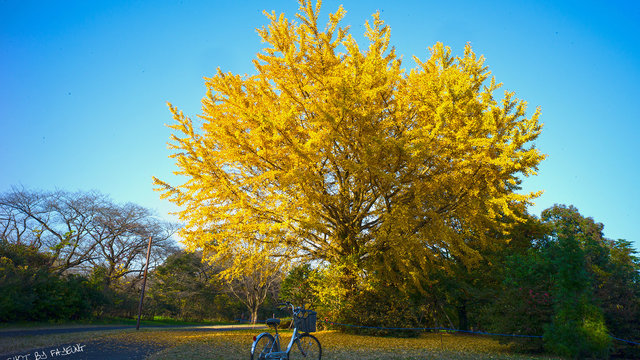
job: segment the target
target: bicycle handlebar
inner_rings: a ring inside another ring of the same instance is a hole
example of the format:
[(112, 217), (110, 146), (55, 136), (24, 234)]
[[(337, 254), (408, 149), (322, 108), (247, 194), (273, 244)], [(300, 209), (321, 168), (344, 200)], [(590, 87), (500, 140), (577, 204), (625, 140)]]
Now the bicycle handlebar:
[(290, 306), (293, 315), (296, 316), (301, 312), (308, 311), (302, 307), (295, 307), (294, 304), (289, 301), (286, 301), (286, 302), (278, 304), (279, 309), (284, 310), (282, 309), (289, 308)]

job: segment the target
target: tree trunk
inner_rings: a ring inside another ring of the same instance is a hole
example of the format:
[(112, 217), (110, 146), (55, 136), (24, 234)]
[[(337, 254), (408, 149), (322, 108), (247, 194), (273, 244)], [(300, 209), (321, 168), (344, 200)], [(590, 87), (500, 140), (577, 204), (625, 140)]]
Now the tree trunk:
[(258, 320), (258, 306), (253, 306), (250, 308), (251, 316), (251, 322), (252, 324), (256, 324)]
[(461, 305), (457, 307), (458, 315), (458, 329), (466, 331), (469, 330), (468, 323), (468, 316), (466, 306), (466, 301), (463, 301)]

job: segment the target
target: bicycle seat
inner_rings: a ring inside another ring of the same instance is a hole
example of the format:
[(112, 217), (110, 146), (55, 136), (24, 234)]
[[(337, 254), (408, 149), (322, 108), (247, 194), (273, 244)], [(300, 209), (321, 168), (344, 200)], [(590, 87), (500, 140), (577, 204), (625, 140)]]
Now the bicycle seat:
[(266, 320), (266, 325), (271, 326), (277, 327), (280, 324), (281, 320), (276, 318), (271, 318)]

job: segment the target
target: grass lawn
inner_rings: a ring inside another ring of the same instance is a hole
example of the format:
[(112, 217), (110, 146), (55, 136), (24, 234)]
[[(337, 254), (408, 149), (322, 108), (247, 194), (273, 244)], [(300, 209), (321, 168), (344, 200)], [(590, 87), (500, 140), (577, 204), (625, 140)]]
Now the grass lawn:
[[(502, 345), (490, 337), (469, 335), (435, 334), (425, 334), (417, 338), (399, 338), (366, 336), (345, 334), (333, 331), (325, 331), (313, 334), (321, 341), (323, 353), (322, 359), (478, 359), (551, 359), (551, 357), (517, 354), (507, 345)], [(119, 330), (66, 334), (51, 336), (32, 336), (13, 339), (14, 345), (24, 348), (25, 344), (32, 348), (50, 346), (59, 344), (100, 339), (108, 339), (132, 346), (136, 344), (158, 344), (167, 348), (151, 356), (151, 360), (174, 359), (248, 359), (253, 336), (259, 334), (262, 330), (226, 331), (198, 331), (161, 329), (146, 329), (141, 331), (129, 330)], [(7, 339), (1, 339), (0, 344), (0, 353), (7, 353), (16, 346), (8, 346)], [(288, 342), (291, 332), (283, 331), (282, 342), (285, 347)]]

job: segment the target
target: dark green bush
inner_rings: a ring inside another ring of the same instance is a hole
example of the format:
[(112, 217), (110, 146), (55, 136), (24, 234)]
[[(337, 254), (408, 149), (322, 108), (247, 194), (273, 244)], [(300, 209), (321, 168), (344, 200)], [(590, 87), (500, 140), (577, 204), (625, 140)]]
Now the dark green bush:
[(49, 257), (28, 246), (3, 243), (0, 246), (0, 310), (0, 321), (8, 322), (19, 321), (37, 321), (67, 319), (73, 320), (92, 317), (92, 309), (100, 301), (100, 295), (98, 290), (92, 286), (86, 278), (74, 275), (62, 276), (51, 272), (49, 266)]
[(364, 327), (344, 327), (344, 331), (350, 333), (377, 335), (388, 335), (406, 337), (418, 336), (420, 332), (411, 330), (378, 329), (378, 327), (383, 328), (417, 328), (422, 327), (419, 323), (410, 298), (392, 287), (377, 287), (379, 288), (362, 290), (349, 299), (338, 316), (338, 323), (359, 325)]

